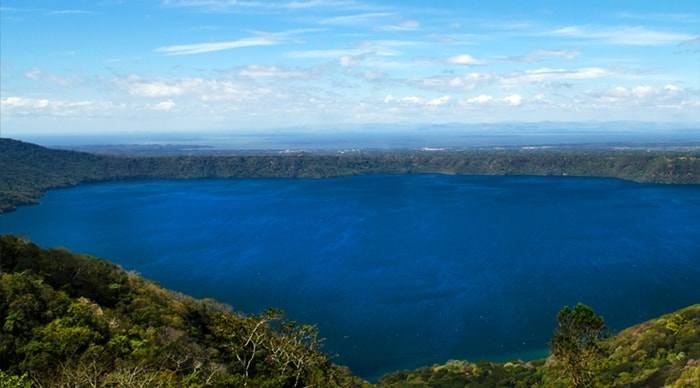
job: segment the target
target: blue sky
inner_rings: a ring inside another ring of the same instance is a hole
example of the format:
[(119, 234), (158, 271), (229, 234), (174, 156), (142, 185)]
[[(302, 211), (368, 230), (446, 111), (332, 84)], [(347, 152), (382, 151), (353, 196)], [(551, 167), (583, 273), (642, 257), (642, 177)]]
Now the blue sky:
[(1, 125), (4, 136), (23, 133), (119, 133), (161, 131), (260, 131), (272, 128), (300, 127), (316, 129), (367, 124), (571, 121), (610, 121), (625, 120), (695, 124), (700, 122), (700, 1), (438, 1), (288, 0), (18, 1), (2, 0), (0, 13)]

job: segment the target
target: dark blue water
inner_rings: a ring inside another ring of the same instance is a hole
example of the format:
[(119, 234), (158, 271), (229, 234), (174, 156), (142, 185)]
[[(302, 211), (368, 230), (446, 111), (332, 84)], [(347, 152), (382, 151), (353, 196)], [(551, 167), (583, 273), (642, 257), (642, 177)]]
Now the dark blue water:
[(700, 301), (700, 186), (643, 185), (611, 179), (532, 177), (486, 177), (423, 175), (378, 175), (315, 180), (215, 180), (123, 182), (87, 185), (49, 192), (38, 206), (27, 206), (0, 217), (0, 232), (25, 235), (44, 246), (62, 246), (110, 259), (178, 291), (228, 302), (238, 311), (258, 312), (272, 305), (286, 310), (293, 319), (317, 324), (327, 340), (327, 350), (362, 376), (373, 378), (387, 371), (445, 361), (451, 358), (500, 359), (541, 355), (553, 328), (556, 311), (563, 305), (585, 302), (604, 315), (612, 328), (619, 328)]

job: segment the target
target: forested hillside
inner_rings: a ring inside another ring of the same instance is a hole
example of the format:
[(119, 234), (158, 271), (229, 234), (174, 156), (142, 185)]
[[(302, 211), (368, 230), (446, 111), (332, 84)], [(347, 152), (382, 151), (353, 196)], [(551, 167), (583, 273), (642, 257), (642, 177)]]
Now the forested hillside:
[(14, 376), (44, 387), (77, 387), (100, 386), (129, 387), (266, 386), (270, 387), (343, 386), (362, 386), (364, 381), (351, 375), (347, 369), (334, 365), (320, 349), (321, 342), (315, 327), (287, 321), (274, 310), (261, 315), (243, 315), (213, 301), (197, 300), (162, 288), (103, 260), (71, 253), (61, 249), (45, 250), (15, 237), (1, 236), (0, 241), (0, 346), (0, 380)]
[(173, 179), (259, 177), (307, 177), (314, 178), (371, 173), (426, 173), (516, 175), (558, 175), (613, 177), (643, 182), (670, 183), (700, 183), (700, 154), (672, 152), (569, 150), (487, 150), (430, 152), (406, 151), (321, 155), (304, 153), (291, 155), (201, 156), (136, 157), (95, 155), (81, 152), (52, 149), (0, 137), (0, 213), (14, 208), (19, 205), (36, 202), (46, 189), (71, 186), (79, 183), (120, 179), (157, 178)]
[[(410, 371), (397, 372), (384, 377), (378, 384), (383, 387), (572, 387), (664, 387), (683, 388), (700, 387), (700, 303), (640, 324), (624, 330), (616, 335), (606, 338), (604, 328), (600, 331), (601, 339), (595, 339), (590, 336), (592, 326), (583, 324), (590, 316), (580, 319), (580, 314), (568, 323), (576, 333), (573, 338), (566, 338), (567, 330), (562, 330), (562, 312), (559, 318), (560, 325), (550, 344), (552, 353), (546, 360), (526, 361), (517, 360), (505, 363), (454, 361)], [(565, 338), (561, 338), (562, 331)]]
[[(260, 315), (246, 315), (211, 300), (199, 300), (168, 290), (105, 261), (59, 249), (46, 250), (17, 237), (1, 236), (0, 244), (0, 387), (183, 387), (223, 386), (228, 387), (359, 387), (370, 385), (334, 363), (323, 351), (319, 334), (314, 327), (285, 320), (281, 314), (273, 311)], [(509, 362), (505, 363), (454, 361), (441, 365), (390, 374), (379, 381), (379, 387), (589, 387), (700, 387), (700, 305), (695, 305), (627, 329), (614, 336), (607, 337), (603, 319), (585, 305), (562, 309), (557, 319), (558, 325), (550, 343), (551, 354), (546, 360)]]

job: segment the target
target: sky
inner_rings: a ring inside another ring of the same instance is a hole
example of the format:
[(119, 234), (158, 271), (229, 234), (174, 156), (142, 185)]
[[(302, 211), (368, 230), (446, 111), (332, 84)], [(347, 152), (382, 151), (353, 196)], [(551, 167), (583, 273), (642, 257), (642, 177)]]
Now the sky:
[(438, 1), (300, 0), (24, 1), (0, 0), (0, 135), (220, 131), (263, 131), (276, 128), (307, 128), (319, 131), (346, 126), (459, 123), (633, 121), (695, 125), (700, 122), (700, 1)]

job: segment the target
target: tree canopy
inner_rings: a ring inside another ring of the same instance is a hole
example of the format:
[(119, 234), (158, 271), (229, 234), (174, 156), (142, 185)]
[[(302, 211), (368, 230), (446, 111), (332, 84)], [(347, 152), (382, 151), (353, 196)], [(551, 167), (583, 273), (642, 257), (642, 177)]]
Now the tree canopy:
[(573, 387), (585, 387), (591, 385), (593, 381), (593, 370), (595, 361), (601, 356), (601, 348), (600, 344), (605, 328), (605, 324), (603, 318), (599, 316), (588, 306), (578, 303), (574, 308), (564, 307), (557, 315), (558, 326), (550, 343), (552, 358), (561, 368)]

